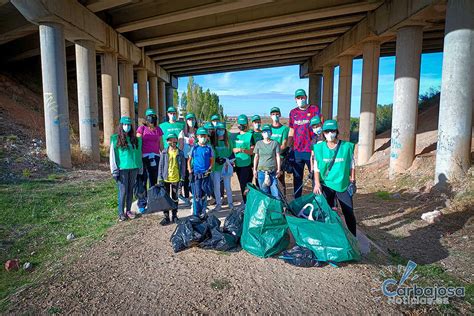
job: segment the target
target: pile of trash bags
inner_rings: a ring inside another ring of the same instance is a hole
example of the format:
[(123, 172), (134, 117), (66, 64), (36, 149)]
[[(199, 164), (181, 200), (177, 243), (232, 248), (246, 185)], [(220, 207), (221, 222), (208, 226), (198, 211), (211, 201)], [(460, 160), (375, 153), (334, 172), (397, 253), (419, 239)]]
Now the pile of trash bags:
[(182, 220), (177, 225), (170, 239), (174, 252), (178, 252), (194, 246), (198, 246), (205, 249), (212, 249), (220, 251), (228, 251), (238, 247), (240, 238), (242, 234), (243, 210), (234, 210), (225, 219), (223, 227), (221, 228), (221, 221), (214, 215), (207, 216), (204, 220), (196, 216), (192, 216)]

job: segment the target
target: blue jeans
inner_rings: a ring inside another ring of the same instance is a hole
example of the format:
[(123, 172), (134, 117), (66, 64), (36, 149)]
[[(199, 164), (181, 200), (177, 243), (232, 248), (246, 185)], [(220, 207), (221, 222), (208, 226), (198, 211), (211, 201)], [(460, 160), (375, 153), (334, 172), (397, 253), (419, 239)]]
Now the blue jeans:
[(295, 159), (293, 171), (293, 175), (294, 195), (295, 199), (301, 197), (303, 189), (302, 187), (304, 174), (304, 170), (305, 164), (310, 172), (311, 167), (310, 163), (311, 157), (311, 152), (298, 152), (294, 151)]
[(269, 174), (271, 182), (270, 186), (268, 186), (264, 185), (265, 177), (265, 171), (258, 171), (257, 173), (257, 177), (260, 188), (264, 193), (268, 194), (272, 193), (270, 194), (277, 199), (280, 199), (277, 183), (276, 172), (269, 172)]
[(201, 216), (205, 215), (206, 210), (207, 206), (207, 197), (210, 196), (213, 190), (212, 183), (210, 175), (206, 176), (199, 174), (194, 174), (192, 179), (191, 186), (193, 197), (193, 215), (197, 216)]

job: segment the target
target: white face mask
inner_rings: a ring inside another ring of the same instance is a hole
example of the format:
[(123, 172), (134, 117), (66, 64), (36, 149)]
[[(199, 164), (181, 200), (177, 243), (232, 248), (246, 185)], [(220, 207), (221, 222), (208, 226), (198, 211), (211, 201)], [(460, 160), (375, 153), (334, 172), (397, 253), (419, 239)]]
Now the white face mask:
[(303, 108), (306, 107), (306, 99), (296, 99), (296, 102), (299, 108)]
[(198, 138), (198, 142), (201, 144), (205, 144), (207, 141), (207, 139), (203, 137), (199, 137), (201, 138)]
[(215, 126), (217, 126), (217, 121), (212, 121), (212, 125)]
[(194, 125), (194, 120), (193, 119), (189, 119), (187, 120), (187, 124), (189, 127), (193, 127)]
[(124, 132), (127, 133), (131, 130), (131, 125), (125, 124), (122, 126)]
[(322, 127), (315, 127), (317, 128), (313, 128), (313, 132), (318, 135), (320, 135), (322, 131)]
[(274, 123), (275, 121), (275, 123), (279, 122), (279, 115), (271, 115), (271, 117)]
[(337, 133), (335, 132), (329, 132), (324, 134), (327, 140), (330, 141), (334, 141), (336, 138)]
[(266, 140), (270, 138), (271, 137), (271, 133), (267, 132), (262, 132), (262, 137)]
[(261, 125), (261, 123), (253, 123), (254, 129), (260, 129)]
[(173, 114), (168, 114), (169, 120), (171, 121), (175, 121), (176, 120), (176, 116)]

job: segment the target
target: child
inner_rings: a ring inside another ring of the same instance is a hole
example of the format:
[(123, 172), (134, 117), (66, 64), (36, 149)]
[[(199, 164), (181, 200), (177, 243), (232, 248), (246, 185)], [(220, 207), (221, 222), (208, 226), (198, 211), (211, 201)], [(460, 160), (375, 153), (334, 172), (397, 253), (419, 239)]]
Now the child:
[(257, 178), (261, 190), (267, 194), (271, 192), (272, 196), (279, 199), (279, 193), (277, 185), (277, 179), (280, 173), (280, 147), (279, 143), (271, 139), (271, 134), (272, 128), (270, 124), (265, 124), (262, 129), (262, 135), (263, 139), (257, 142), (254, 149), (254, 177)]
[[(168, 146), (169, 147), (161, 152), (161, 156), (159, 164), (158, 176), (158, 180), (163, 183), (166, 191), (177, 205), (178, 201), (178, 193), (184, 180), (185, 175), (186, 161), (183, 151), (179, 149), (177, 145), (178, 141), (178, 136), (174, 133), (169, 133), (166, 138)], [(164, 211), (164, 219), (159, 223), (163, 226), (168, 225), (172, 222), (176, 224), (178, 220), (177, 213), (177, 207), (172, 210), (172, 219), (169, 218), (169, 211)]]
[(193, 204), (193, 214), (200, 217), (202, 219), (206, 217), (207, 198), (212, 192), (212, 184), (210, 179), (210, 175), (214, 162), (214, 157), (212, 148), (207, 144), (208, 140), (208, 132), (206, 128), (200, 127), (197, 131), (198, 144), (192, 148), (188, 162), (188, 170), (191, 176), (192, 180)]
[(315, 160), (314, 151), (314, 146), (318, 143), (324, 141), (324, 137), (322, 131), (322, 125), (321, 118), (318, 116), (314, 116), (310, 121), (310, 128), (312, 129), (313, 133), (312, 137), (311, 138), (311, 163), (310, 161), (311, 168), (310, 173), (313, 174), (314, 170), (314, 158)]
[[(186, 124), (183, 129), (178, 136), (179, 147), (183, 152), (187, 161), (192, 148), (195, 144), (196, 140), (196, 132), (198, 128), (198, 124), (194, 113), (188, 113), (185, 118)], [(183, 187), (184, 195), (179, 197), (184, 203), (185, 207), (190, 207), (191, 205), (189, 198), (190, 196), (190, 182), (189, 177), (190, 177), (187, 167), (186, 170), (186, 174)]]
[(220, 184), (222, 178), (223, 180), (225, 189), (227, 197), (228, 204), (230, 209), (233, 209), (233, 203), (231, 185), (231, 176), (222, 177), (222, 170), (226, 160), (233, 156), (232, 147), (228, 139), (228, 135), (224, 123), (218, 122), (216, 126), (216, 136), (213, 141), (213, 145), (216, 155), (214, 167), (212, 173), (214, 192), (216, 199), (216, 206), (213, 211), (220, 211), (222, 206)]
[[(121, 117), (118, 132), (111, 136), (110, 157), (110, 166), (113, 177), (116, 181), (118, 186), (118, 209), (119, 221), (123, 221), (128, 218), (132, 219), (136, 217), (131, 211), (131, 207), (133, 195), (133, 191), (139, 171), (142, 167), (142, 139), (136, 137), (132, 124), (132, 119), (129, 117)], [(124, 207), (126, 211), (124, 214)]]

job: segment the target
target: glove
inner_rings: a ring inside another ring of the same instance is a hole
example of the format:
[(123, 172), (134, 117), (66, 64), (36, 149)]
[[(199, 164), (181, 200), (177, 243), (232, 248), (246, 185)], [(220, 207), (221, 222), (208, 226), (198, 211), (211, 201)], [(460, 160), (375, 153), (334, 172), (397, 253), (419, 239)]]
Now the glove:
[(356, 183), (355, 181), (351, 181), (347, 189), (348, 194), (352, 197), (357, 192), (357, 188)]
[(223, 165), (225, 162), (226, 161), (225, 158), (221, 157), (217, 157), (219, 158), (216, 158), (216, 163), (220, 164), (218, 165)]

